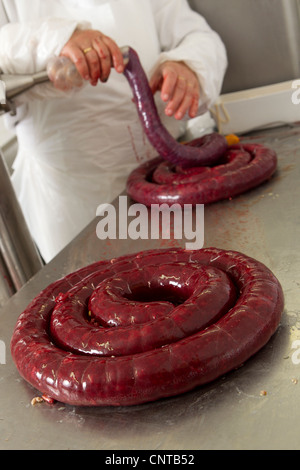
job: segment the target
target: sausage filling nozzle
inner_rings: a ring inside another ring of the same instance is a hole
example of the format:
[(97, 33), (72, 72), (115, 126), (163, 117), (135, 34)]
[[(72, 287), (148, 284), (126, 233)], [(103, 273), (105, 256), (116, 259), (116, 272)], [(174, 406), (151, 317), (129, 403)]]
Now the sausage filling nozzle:
[[(2, 85), (4, 97), (3, 96), (0, 102), (0, 114), (8, 112), (15, 116), (16, 111), (16, 106), (13, 100), (20, 95), (38, 84), (50, 82), (50, 78), (51, 70), (61, 68), (59, 72), (64, 80), (68, 80), (69, 88), (81, 86), (83, 82), (75, 66), (71, 60), (66, 57), (54, 57), (48, 65), (47, 70), (32, 74), (6, 74), (0, 73), (0, 85)], [(128, 56), (129, 46), (124, 46), (119, 49), (121, 49), (123, 55), (125, 66), (128, 62)], [(63, 61), (60, 65), (59, 61)]]

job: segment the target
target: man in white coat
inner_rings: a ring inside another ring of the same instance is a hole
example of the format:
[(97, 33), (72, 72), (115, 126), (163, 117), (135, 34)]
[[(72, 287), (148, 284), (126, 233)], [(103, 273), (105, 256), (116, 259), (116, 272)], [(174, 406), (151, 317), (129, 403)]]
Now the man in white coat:
[(186, 0), (30, 0), (1, 0), (0, 5), (0, 67), (5, 74), (34, 73), (45, 69), (52, 56), (65, 55), (73, 61), (86, 83), (80, 90), (65, 92), (49, 84), (40, 85), (22, 97), (16, 117), (7, 119), (15, 128), (18, 141), (18, 153), (14, 164), (13, 183), (31, 233), (45, 261), (48, 262), (74, 238), (95, 216), (98, 204), (109, 203), (125, 189), (126, 179), (130, 171), (143, 161), (155, 157), (156, 153), (145, 137), (132, 100), (131, 89), (122, 73), (124, 65), (119, 47), (128, 45), (136, 50), (150, 82), (163, 123), (176, 139), (183, 131), (185, 119), (206, 112), (219, 95), (227, 64), (225, 48), (221, 40), (200, 15), (190, 9)]

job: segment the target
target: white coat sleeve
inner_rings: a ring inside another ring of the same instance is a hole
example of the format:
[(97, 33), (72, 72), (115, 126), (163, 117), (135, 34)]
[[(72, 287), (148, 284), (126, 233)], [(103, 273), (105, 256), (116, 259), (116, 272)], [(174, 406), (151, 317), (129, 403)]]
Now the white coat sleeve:
[(42, 18), (41, 20), (29, 23), (8, 23), (1, 27), (0, 32), (0, 67), (4, 73), (11, 74), (29, 74), (42, 71), (46, 69), (49, 59), (54, 55), (58, 55), (65, 44), (78, 26), (77, 21), (58, 18)]
[[(58, 56), (66, 43), (76, 29), (81, 28), (81, 29), (90, 27), (90, 23), (60, 18), (46, 17), (42, 18), (38, 21), (28, 22), (9, 22), (4, 25), (4, 14), (0, 18), (1, 22), (0, 37), (0, 68), (3, 73), (12, 74), (31, 74), (45, 70), (50, 59), (54, 56)], [(20, 112), (23, 117), (25, 108), (20, 106), (34, 99), (42, 100), (55, 98), (69, 94), (76, 93), (77, 90), (71, 90), (68, 92), (56, 89), (51, 83), (45, 83), (36, 86), (17, 97), (14, 101), (17, 108), (17, 116), (11, 118), (7, 117), (7, 126), (11, 127), (21, 119)]]
[(199, 114), (204, 113), (215, 101), (220, 93), (227, 66), (227, 56), (225, 47), (219, 35), (214, 31), (210, 27), (204, 18), (199, 14), (191, 9), (186, 0), (152, 0), (151, 2), (162, 51), (156, 64), (153, 69), (161, 63), (165, 61), (183, 61), (197, 74), (201, 88), (201, 95), (199, 105)]

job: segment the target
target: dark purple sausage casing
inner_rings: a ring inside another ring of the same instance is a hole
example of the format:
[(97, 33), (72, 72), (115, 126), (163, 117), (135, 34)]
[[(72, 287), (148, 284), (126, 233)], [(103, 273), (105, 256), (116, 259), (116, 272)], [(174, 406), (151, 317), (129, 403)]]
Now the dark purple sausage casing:
[(209, 165), (218, 161), (227, 148), (227, 142), (224, 136), (217, 133), (213, 133), (205, 136), (199, 140), (197, 147), (188, 145), (184, 146), (175, 140), (161, 123), (147, 77), (142, 67), (137, 53), (130, 47), (128, 50), (128, 62), (125, 68), (124, 73), (132, 90), (134, 99), (139, 117), (148, 139), (160, 156), (174, 164), (179, 164), (185, 167), (204, 165)]
[(214, 380), (242, 364), (264, 346), (276, 330), (280, 321), (284, 301), (280, 283), (268, 268), (254, 259), (237, 252), (212, 248), (190, 251), (178, 248), (169, 250), (150, 250), (110, 260), (100, 261), (72, 273), (48, 286), (32, 301), (18, 319), (11, 340), (12, 357), (22, 377), (45, 396), (71, 405), (94, 406), (126, 406), (139, 404), (183, 393)]

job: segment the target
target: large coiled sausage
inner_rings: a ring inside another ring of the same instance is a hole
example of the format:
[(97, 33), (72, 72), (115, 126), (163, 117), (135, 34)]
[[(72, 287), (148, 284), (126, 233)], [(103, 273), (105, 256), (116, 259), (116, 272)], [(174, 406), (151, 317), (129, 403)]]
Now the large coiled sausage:
[(269, 269), (259, 262), (240, 253), (213, 248), (191, 251), (178, 248), (167, 250), (151, 250), (89, 265), (51, 284), (36, 297), (19, 317), (11, 341), (12, 356), (20, 373), (33, 387), (55, 400), (74, 405), (99, 406), (135, 405), (183, 393), (209, 382), (241, 365), (267, 343), (279, 324), (283, 307), (283, 294), (279, 282)]
[(131, 87), (138, 114), (148, 139), (158, 153), (158, 157), (143, 164), (130, 174), (127, 183), (127, 193), (134, 200), (148, 206), (154, 203), (205, 204), (236, 196), (257, 186), (271, 178), (277, 167), (277, 157), (274, 151), (261, 145), (251, 144), (228, 145), (225, 137), (217, 133), (212, 133), (192, 141), (184, 145), (178, 142), (172, 137), (161, 123), (147, 79), (136, 52), (129, 47), (126, 57), (127, 63), (124, 73)]

